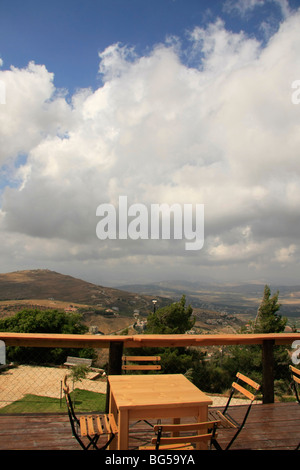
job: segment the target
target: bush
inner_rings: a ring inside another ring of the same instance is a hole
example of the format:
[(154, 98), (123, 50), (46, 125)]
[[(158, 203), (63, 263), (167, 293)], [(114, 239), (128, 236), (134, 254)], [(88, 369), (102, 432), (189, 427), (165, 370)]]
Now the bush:
[[(0, 331), (24, 333), (43, 333), (66, 334), (85, 334), (89, 329), (81, 322), (82, 316), (75, 312), (67, 313), (63, 311), (53, 310), (24, 309), (13, 316), (0, 320)], [(59, 364), (63, 363), (68, 355), (91, 358), (95, 357), (93, 349), (61, 348), (53, 348), (7, 347), (6, 355), (8, 360), (16, 363), (39, 364)]]

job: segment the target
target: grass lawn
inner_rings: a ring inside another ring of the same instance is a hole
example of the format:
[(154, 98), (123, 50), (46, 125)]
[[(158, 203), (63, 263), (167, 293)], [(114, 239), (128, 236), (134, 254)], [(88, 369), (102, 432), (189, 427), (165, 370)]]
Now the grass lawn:
[[(27, 394), (23, 398), (12, 403), (0, 409), (0, 414), (6, 414), (11, 413), (15, 414), (30, 413), (59, 413), (68, 411), (67, 410), (64, 396), (61, 400), (49, 397)], [(106, 403), (106, 394), (102, 394), (79, 389), (76, 389), (70, 394), (75, 404), (75, 412), (104, 412)]]

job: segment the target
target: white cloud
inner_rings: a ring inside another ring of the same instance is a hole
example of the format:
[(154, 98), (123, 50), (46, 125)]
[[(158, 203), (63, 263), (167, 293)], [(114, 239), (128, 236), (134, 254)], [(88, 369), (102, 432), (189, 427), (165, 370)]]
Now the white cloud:
[[(0, 157), (3, 165), (22, 154), (27, 154), (26, 162), (14, 169), (13, 180), (2, 194), (1, 235), (3, 256), (25, 264), (69, 263), (70, 269), (76, 266), (96, 273), (99, 268), (112, 276), (130, 271), (130, 265), (138, 278), (149, 269), (164, 276), (172, 261), (179, 270), (192, 274), (211, 265), (222, 271), (236, 264), (253, 275), (266, 265), (273, 271), (273, 263), (291, 260), (296, 264), (299, 254), (298, 236), (300, 188), (299, 139), (300, 108), (291, 103), (291, 83), (300, 77), (299, 36), (300, 14), (289, 15), (264, 49), (258, 42), (242, 33), (235, 34), (226, 30), (223, 22), (219, 20), (203, 29), (195, 28), (190, 35), (193, 58), (193, 68), (181, 62), (177, 44), (168, 42), (155, 47), (148, 56), (139, 57), (132, 51), (115, 43), (100, 53), (99, 69), (103, 77), (103, 86), (96, 90), (79, 90), (69, 103), (55, 88), (53, 75), (43, 66), (31, 63), (25, 68), (0, 71), (0, 79), (5, 81), (7, 88), (7, 105), (0, 107)], [(96, 207), (103, 202), (117, 203), (119, 195), (127, 195), (130, 203), (205, 203), (205, 242), (203, 250), (192, 254), (184, 252), (184, 243), (156, 241), (99, 241), (96, 236)]]
[(68, 121), (70, 112), (63, 97), (59, 95), (55, 96), (56, 91), (53, 82), (53, 74), (49, 73), (44, 65), (37, 65), (32, 62), (24, 69), (18, 69), (12, 66), (10, 70), (0, 71), (0, 80), (5, 84), (6, 94), (6, 105), (1, 107), (0, 114), (0, 163), (6, 163), (8, 159), (13, 158), (15, 159), (18, 154), (28, 153), (37, 145), (47, 137), (65, 131), (69, 124)]
[(294, 262), (297, 249), (297, 246), (294, 244), (292, 244), (287, 247), (283, 247), (279, 249), (275, 252), (276, 261), (277, 261), (282, 264), (290, 263)]
[(262, 7), (267, 4), (272, 4), (278, 6), (283, 17), (283, 18), (287, 18), (291, 13), (291, 11), (288, 0), (227, 0), (224, 5), (224, 10), (228, 12), (237, 11), (241, 16), (245, 16), (248, 13), (253, 11), (258, 7)]

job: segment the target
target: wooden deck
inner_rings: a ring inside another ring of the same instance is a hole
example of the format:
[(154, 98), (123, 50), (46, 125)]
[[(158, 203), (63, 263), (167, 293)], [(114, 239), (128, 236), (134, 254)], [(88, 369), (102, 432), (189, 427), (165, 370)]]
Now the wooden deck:
[[(34, 415), (0, 415), (0, 450), (42, 450), (46, 451), (59, 450), (80, 450), (80, 446), (72, 436), (67, 414), (52, 414), (42, 415), (36, 414)], [(231, 449), (236, 450), (294, 450), (300, 441), (300, 406), (296, 403), (277, 403), (265, 405), (253, 405), (246, 426), (237, 439)], [(133, 449), (151, 439), (152, 431), (144, 422), (131, 429), (130, 448)], [(228, 441), (230, 431), (219, 432), (219, 443), (224, 445)], [(237, 417), (243, 412), (244, 406), (234, 406), (234, 412)]]

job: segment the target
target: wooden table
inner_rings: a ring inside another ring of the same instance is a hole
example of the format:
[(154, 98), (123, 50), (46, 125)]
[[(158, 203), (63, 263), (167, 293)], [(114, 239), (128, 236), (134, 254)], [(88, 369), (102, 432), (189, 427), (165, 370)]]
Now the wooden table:
[(212, 404), (212, 400), (196, 387), (185, 377), (181, 374), (151, 374), (147, 375), (113, 375), (108, 377), (110, 388), (110, 410), (114, 415), (119, 428), (118, 440), (114, 439), (109, 449), (128, 450), (129, 422), (133, 420), (168, 418), (178, 421), (181, 417), (196, 417), (197, 421), (206, 421), (208, 413), (208, 406)]

